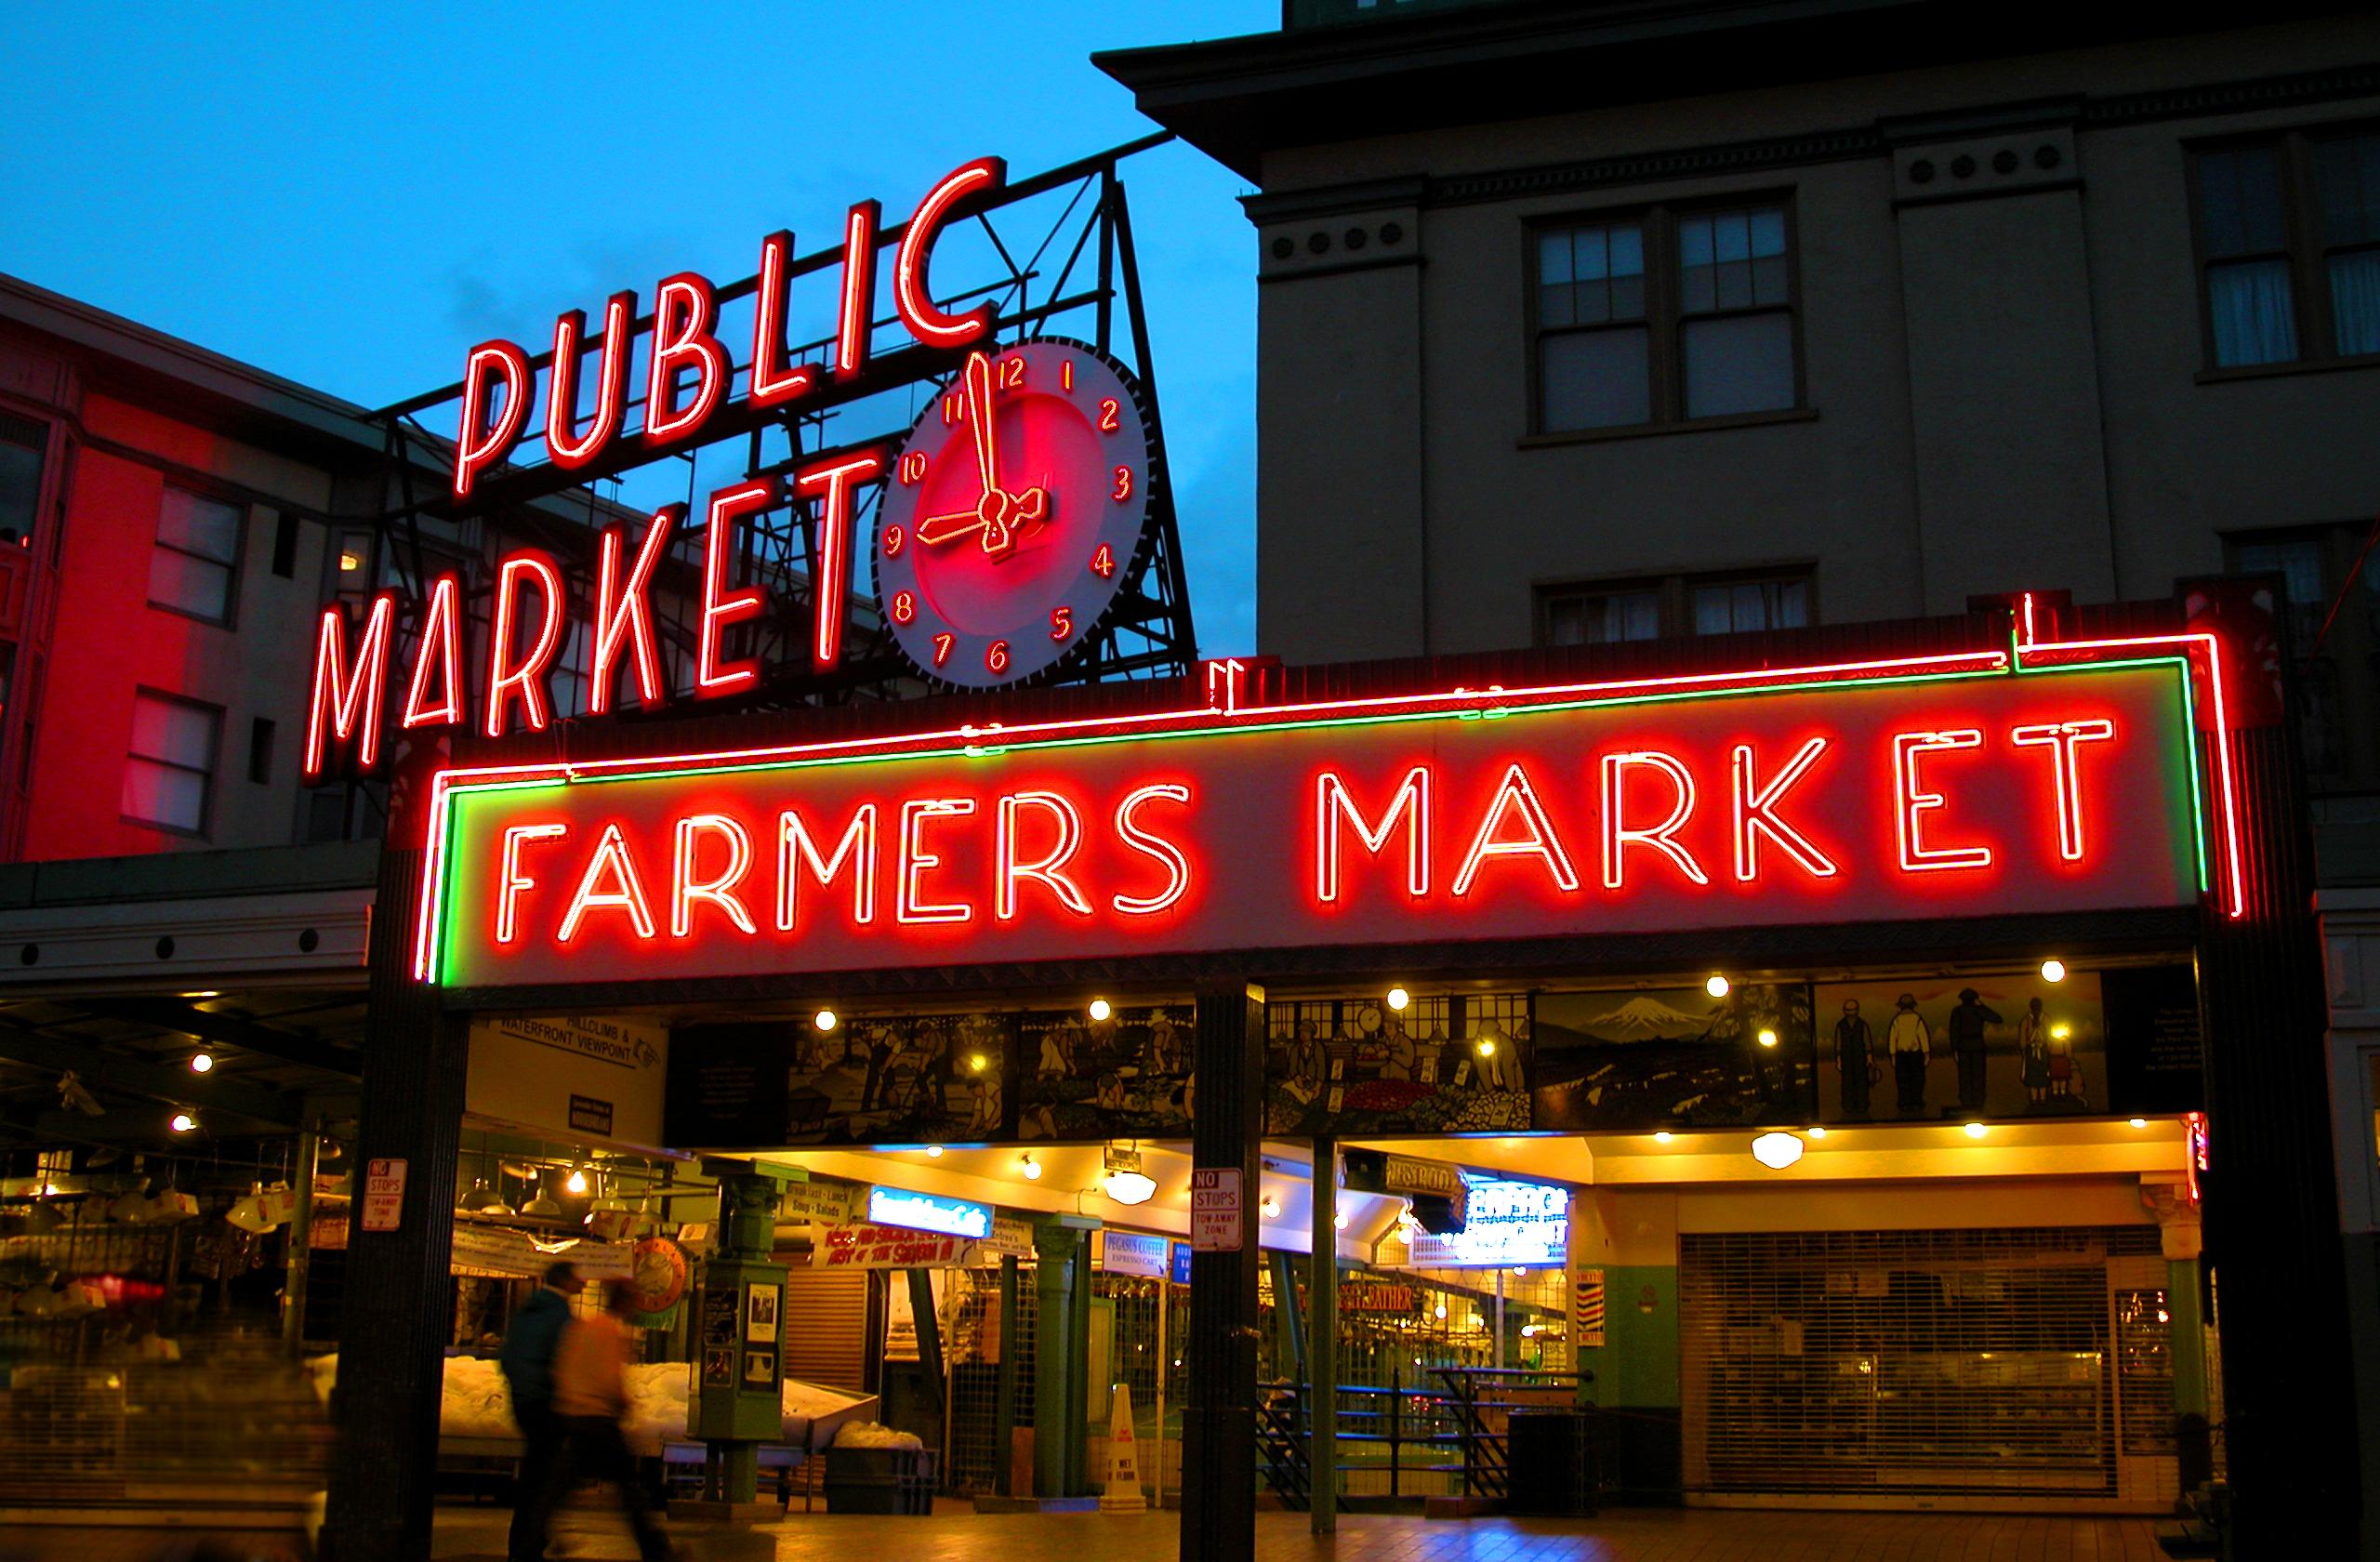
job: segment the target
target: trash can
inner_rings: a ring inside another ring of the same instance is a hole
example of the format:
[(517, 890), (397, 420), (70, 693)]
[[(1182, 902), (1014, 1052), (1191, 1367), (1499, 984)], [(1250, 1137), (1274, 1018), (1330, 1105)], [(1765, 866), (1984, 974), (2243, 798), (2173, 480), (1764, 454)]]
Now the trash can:
[(829, 1514), (918, 1515), (930, 1514), (932, 1489), (930, 1461), (920, 1449), (857, 1447), (831, 1447), (825, 1452), (824, 1493)]
[(1514, 1410), (1509, 1416), (1507, 1448), (1508, 1481), (1507, 1511), (1516, 1516), (1582, 1516), (1596, 1514), (1599, 1479), (1590, 1414), (1579, 1409)]

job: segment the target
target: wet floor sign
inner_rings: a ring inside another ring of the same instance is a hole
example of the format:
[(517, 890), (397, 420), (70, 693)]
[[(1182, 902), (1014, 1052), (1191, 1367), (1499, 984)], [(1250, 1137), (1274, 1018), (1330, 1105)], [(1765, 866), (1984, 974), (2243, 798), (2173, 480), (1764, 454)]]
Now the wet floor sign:
[(1140, 1513), (1147, 1511), (1138, 1467), (1137, 1443), (1128, 1384), (1114, 1384), (1110, 1432), (1107, 1444), (1105, 1489), (1099, 1502), (1103, 1513)]

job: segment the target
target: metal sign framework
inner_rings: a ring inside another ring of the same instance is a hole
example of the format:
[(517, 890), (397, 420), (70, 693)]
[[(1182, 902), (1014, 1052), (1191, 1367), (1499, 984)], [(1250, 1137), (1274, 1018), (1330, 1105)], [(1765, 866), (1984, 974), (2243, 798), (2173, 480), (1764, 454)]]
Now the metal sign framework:
[[(552, 552), (575, 598), (591, 591), (598, 532), (641, 513), (599, 496), (593, 484), (672, 458), (686, 461), (691, 503), (697, 454), (741, 438), (745, 477), (785, 475), (843, 452), (892, 444), (906, 432), (917, 406), (959, 371), (965, 353), (910, 343), (876, 354), (859, 377), (828, 380), (791, 405), (755, 408), (744, 395), (751, 364), (730, 361), (734, 390), (689, 444), (652, 451), (634, 439), (616, 440), (599, 460), (569, 470), (544, 457), (488, 472), (467, 499), (457, 499), (440, 474), (452, 467), (456, 440), (437, 427), (459, 430), (464, 385), (458, 381), (371, 413), (384, 431), (387, 510), (374, 519), (375, 587), (419, 597), (441, 572), (464, 569), (466, 620), (486, 631), (494, 594), (484, 538), (518, 539)], [(1139, 382), (1153, 434), (1162, 430), (1142, 282), (1119, 164), (1172, 138), (1161, 132), (1006, 185), (965, 223), (987, 240), (997, 275), (940, 296), (944, 305), (990, 301), (995, 309), (992, 341), (1008, 344), (1055, 333), (1084, 340), (1128, 367)], [(752, 517), (738, 531), (734, 574), (767, 591), (770, 609), (738, 649), (767, 669), (759, 686), (715, 709), (777, 708), (913, 696), (924, 691), (871, 599), (853, 593), (842, 663), (820, 671), (807, 655), (819, 531), (806, 501)], [(1170, 483), (1152, 484), (1149, 536), (1114, 613), (1080, 652), (1039, 682), (1073, 682), (1188, 676), (1197, 662), (1196, 639)], [(654, 615), (673, 688), (694, 647), (700, 528), (680, 535), (665, 563)], [(792, 259), (787, 281), (836, 268), (845, 254), (840, 244)], [(853, 535), (872, 536), (883, 479), (858, 496)], [(721, 305), (758, 295), (758, 275), (716, 289)], [(794, 345), (796, 362), (819, 358), (831, 337)], [(878, 247), (898, 244), (906, 223), (879, 231)], [(551, 369), (551, 351), (529, 359), (533, 372)], [(645, 395), (632, 388), (629, 413), (641, 420)], [(872, 335), (895, 327), (887, 313), (871, 319)], [(409, 655), (417, 628), (406, 626), (401, 644)], [(600, 334), (580, 344), (585, 352), (601, 348)], [(651, 330), (650, 311), (630, 329)]]

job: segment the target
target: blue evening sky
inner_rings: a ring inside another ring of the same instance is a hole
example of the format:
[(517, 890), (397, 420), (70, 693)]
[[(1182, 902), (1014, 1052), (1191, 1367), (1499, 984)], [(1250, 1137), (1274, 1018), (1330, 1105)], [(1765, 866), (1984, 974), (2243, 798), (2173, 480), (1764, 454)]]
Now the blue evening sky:
[[(15, 175), (0, 186), (0, 270), (337, 395), (375, 406), (454, 381), (468, 346), (491, 336), (549, 342), (554, 316), (685, 269), (725, 282), (751, 273), (760, 234), (790, 226), (803, 250), (827, 243), (851, 202), (874, 195), (895, 221), (939, 173), (992, 152), (1019, 178), (1148, 132), (1127, 91), (1088, 64), (1091, 51), (1276, 29), (1278, 0), (1038, 0), (992, 6), (939, 0), (760, 5), (69, 5), (17, 7), (7, 28), (12, 91), (0, 98), (0, 137)], [(1234, 199), (1245, 187), (1199, 153), (1173, 144), (1125, 165), (1203, 651), (1253, 647), (1254, 239)]]

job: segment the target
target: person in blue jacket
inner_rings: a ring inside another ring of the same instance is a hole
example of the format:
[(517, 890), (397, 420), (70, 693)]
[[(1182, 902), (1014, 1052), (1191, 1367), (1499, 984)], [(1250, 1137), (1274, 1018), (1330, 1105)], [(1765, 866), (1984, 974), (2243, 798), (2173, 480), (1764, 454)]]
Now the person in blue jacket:
[(544, 1562), (551, 1516), (568, 1478), (564, 1431), (553, 1403), (553, 1364), (564, 1330), (573, 1317), (572, 1301), (586, 1286), (571, 1263), (562, 1260), (549, 1266), (538, 1289), (511, 1319), (497, 1361), (509, 1388), (512, 1410), (525, 1444), (514, 1493), (514, 1512), (509, 1538), (509, 1562)]

